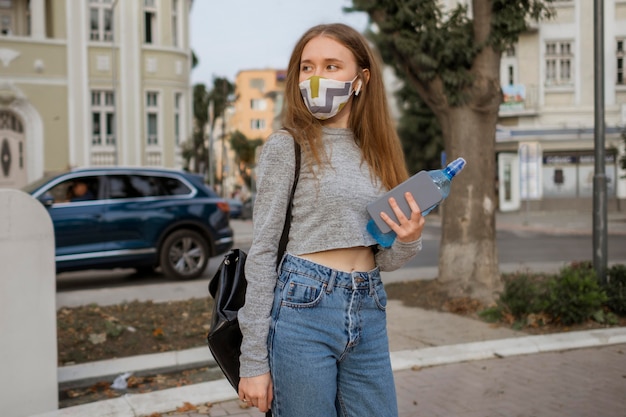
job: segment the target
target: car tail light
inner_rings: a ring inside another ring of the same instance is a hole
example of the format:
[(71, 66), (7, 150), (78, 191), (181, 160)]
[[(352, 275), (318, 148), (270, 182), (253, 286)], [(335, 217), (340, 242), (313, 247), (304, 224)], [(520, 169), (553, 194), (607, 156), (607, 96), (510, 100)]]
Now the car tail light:
[(227, 202), (223, 201), (224, 202), (218, 202), (217, 205), (218, 209), (223, 212), (228, 213), (230, 209), (229, 205)]

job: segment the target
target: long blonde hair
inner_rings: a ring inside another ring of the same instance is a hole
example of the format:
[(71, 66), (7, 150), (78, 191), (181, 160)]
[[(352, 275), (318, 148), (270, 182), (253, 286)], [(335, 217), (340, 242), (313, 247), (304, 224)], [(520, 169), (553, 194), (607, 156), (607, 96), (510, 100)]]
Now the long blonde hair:
[[(362, 83), (361, 94), (352, 97), (352, 106), (348, 124), (354, 135), (363, 157), (373, 174), (377, 176), (386, 188), (391, 189), (406, 179), (408, 175), (401, 144), (396, 132), (395, 126), (390, 115), (384, 86), (382, 73), (378, 58), (373, 53), (364, 37), (355, 30), (345, 24), (329, 24), (315, 26), (307, 31), (300, 39), (293, 50), (288, 67), (285, 88), (285, 106), (283, 110), (283, 125), (310, 154), (321, 165), (321, 134), (322, 126), (319, 120), (313, 117), (304, 104), (299, 87), (300, 65), (303, 49), (310, 40), (319, 36), (326, 36), (340, 43), (350, 50), (354, 56), (359, 70), (358, 76)], [(369, 80), (364, 79), (363, 69), (369, 70)]]

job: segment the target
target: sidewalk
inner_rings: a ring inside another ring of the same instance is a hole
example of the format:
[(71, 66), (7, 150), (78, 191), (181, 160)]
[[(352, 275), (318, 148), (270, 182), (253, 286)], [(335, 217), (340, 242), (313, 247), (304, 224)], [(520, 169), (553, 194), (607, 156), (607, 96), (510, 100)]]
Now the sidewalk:
[[(618, 328), (540, 336), (533, 336), (455, 315), (403, 306), (399, 301), (391, 300), (387, 306), (390, 346), (401, 417), (418, 416), (469, 417), (512, 416), (626, 416), (623, 397), (626, 390), (626, 328)], [(236, 398), (236, 393), (224, 379), (190, 386), (144, 394), (137, 394), (42, 414), (37, 417), (112, 416), (148, 416), (153, 413), (171, 412), (186, 402), (193, 404), (213, 404), (207, 411), (173, 413), (180, 417), (213, 416), (263, 416), (255, 409), (244, 409)], [(499, 213), (496, 222), (498, 230), (536, 230), (556, 234), (592, 234), (592, 214), (532, 212), (528, 213)], [(609, 213), (608, 234), (626, 234), (626, 213)], [(233, 222), (236, 239), (240, 242), (251, 237), (250, 225), (245, 222)], [(209, 362), (211, 358), (207, 348), (194, 353)], [(114, 364), (103, 360), (103, 368), (112, 371)], [(179, 352), (176, 361), (192, 352)], [(134, 364), (141, 363), (140, 358), (127, 358)]]

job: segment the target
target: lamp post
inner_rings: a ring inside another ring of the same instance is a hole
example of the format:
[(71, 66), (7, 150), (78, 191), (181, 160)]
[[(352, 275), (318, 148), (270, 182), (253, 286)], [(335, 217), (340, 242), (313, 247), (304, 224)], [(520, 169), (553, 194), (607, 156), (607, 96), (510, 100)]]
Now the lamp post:
[(214, 119), (214, 101), (212, 99), (209, 103), (208, 110), (209, 138), (209, 141), (207, 153), (208, 159), (208, 166), (209, 182), (210, 186), (214, 191), (215, 187), (214, 162), (213, 148), (214, 138), (214, 131), (213, 127)]
[(605, 149), (604, 84), (604, 29), (603, 18), (604, 11), (603, 0), (594, 0), (594, 130), (594, 147), (595, 151), (594, 162), (593, 203), (593, 265), (600, 282), (605, 282), (607, 265), (607, 180), (605, 170)]

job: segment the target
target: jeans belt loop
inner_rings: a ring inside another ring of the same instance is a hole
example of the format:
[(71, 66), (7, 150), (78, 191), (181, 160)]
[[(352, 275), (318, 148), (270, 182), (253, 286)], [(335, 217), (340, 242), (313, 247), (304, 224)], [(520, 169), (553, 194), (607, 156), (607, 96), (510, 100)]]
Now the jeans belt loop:
[(326, 292), (330, 294), (332, 292), (336, 278), (337, 272), (338, 271), (332, 270), (329, 278), (327, 283)]
[(368, 272), (367, 275), (368, 275), (369, 291), (370, 295), (373, 295), (375, 292), (374, 274)]

